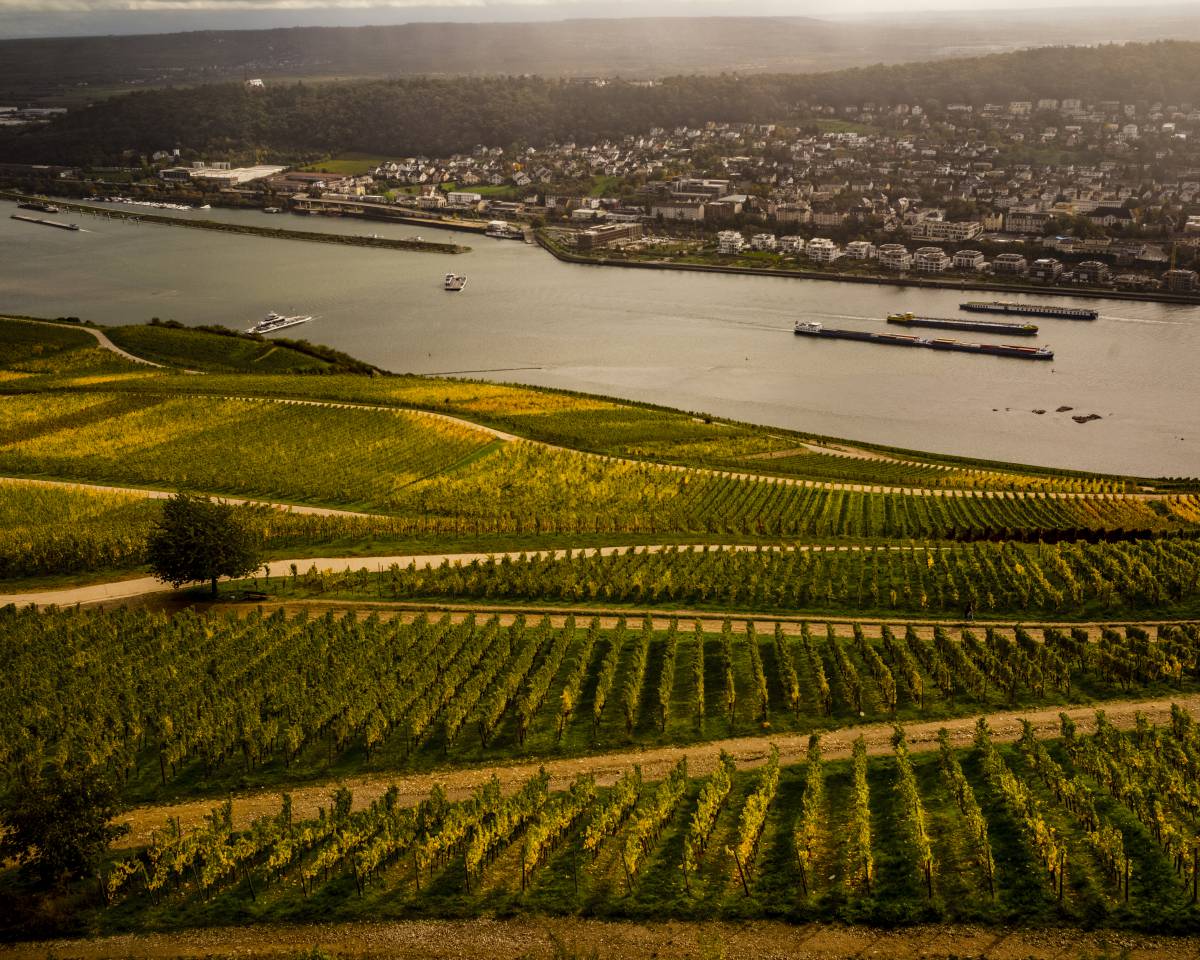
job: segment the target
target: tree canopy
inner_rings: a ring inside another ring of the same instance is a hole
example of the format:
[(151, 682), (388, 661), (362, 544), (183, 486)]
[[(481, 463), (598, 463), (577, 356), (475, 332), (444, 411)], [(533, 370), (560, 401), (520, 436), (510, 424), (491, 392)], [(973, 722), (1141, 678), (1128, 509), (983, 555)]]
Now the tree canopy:
[(240, 521), (234, 506), (204, 497), (180, 492), (165, 502), (162, 515), (150, 537), (148, 551), (150, 566), (157, 578), (176, 587), (192, 582), (209, 582), (215, 597), (219, 577), (237, 578), (253, 573), (261, 564), (259, 552), (249, 532)]
[(125, 149), (145, 152), (176, 147), (215, 157), (265, 152), (280, 157), (302, 157), (349, 150), (389, 156), (443, 155), (471, 150), (475, 146), (543, 145), (555, 141), (591, 141), (645, 131), (654, 126), (698, 125), (707, 121), (778, 122), (797, 116), (804, 104), (843, 106), (871, 101), (879, 105), (1079, 97), (1088, 100), (1200, 102), (1200, 42), (1163, 41), (1092, 47), (1051, 47), (987, 56), (806, 74), (678, 76), (647, 87), (614, 79), (601, 87), (530, 76), (436, 78), (422, 77), (340, 83), (299, 82), (255, 91), (230, 83), (147, 91), (115, 97), (69, 114), (43, 128), (0, 135), (0, 152), (10, 161), (78, 163), (119, 158)]
[(92, 775), (80, 776), (61, 772), (53, 778), (39, 781), (13, 790), (0, 816), (4, 828), (0, 843), (0, 854), (19, 862), (23, 875), (44, 887), (71, 879), (94, 876), (104, 854), (113, 841), (128, 832), (128, 826), (111, 824), (117, 808), (117, 791), (107, 780)]

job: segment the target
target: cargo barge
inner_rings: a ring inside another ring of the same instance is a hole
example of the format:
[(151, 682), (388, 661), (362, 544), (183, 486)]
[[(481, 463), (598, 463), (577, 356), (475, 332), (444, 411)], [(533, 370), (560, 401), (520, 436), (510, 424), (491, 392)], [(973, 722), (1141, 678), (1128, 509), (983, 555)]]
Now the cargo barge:
[(1033, 360), (1052, 360), (1055, 353), (1048, 347), (1023, 346), (1004, 344), (976, 344), (947, 339), (933, 339), (911, 336), (829, 328), (818, 322), (796, 321), (793, 333), (799, 335), (859, 341), (889, 345), (950, 351)]
[(924, 317), (907, 312), (888, 314), (887, 323), (906, 326), (936, 328), (1022, 336), (1035, 336), (1039, 329), (1036, 324), (1004, 321)]
[(971, 301), (960, 304), (960, 309), (973, 312), (983, 312), (1082, 320), (1095, 320), (1098, 316), (1098, 311), (1087, 308), (999, 301)]
[(12, 214), (11, 219), (29, 223), (44, 225), (77, 232), (80, 228), (76, 224), (31, 217), (16, 214)]

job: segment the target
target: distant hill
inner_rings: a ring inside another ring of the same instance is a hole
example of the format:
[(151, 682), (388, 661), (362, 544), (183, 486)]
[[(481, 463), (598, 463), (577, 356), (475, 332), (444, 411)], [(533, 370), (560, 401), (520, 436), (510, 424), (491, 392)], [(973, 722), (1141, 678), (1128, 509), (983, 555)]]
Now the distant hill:
[(641, 78), (688, 74), (811, 72), (1005, 51), (1045, 44), (1090, 44), (1109, 40), (1200, 39), (1200, 17), (1144, 9), (1137, 12), (1093, 10), (1086, 15), (1055, 16), (1054, 11), (913, 17), (839, 22), (806, 18), (725, 17), (699, 18), (593, 19), (514, 23), (415, 23), (393, 26), (207, 31), (153, 35), (0, 40), (0, 106), (7, 102), (73, 102), (148, 87), (262, 78), (353, 78), (521, 74)]
[(1085, 48), (1044, 48), (1007, 54), (813, 74), (676, 77), (648, 87), (625, 82), (596, 85), (532, 77), (374, 80), (333, 84), (279, 83), (254, 91), (235, 83), (145, 92), (114, 98), (68, 115), (45, 128), (0, 138), (0, 155), (12, 160), (75, 163), (118, 157), (123, 150), (147, 151), (177, 147), (216, 156), (256, 151), (292, 158), (338, 151), (360, 151), (375, 155), (446, 154), (481, 145), (504, 146), (573, 139), (585, 142), (664, 126), (719, 121), (786, 121), (801, 103), (854, 104), (869, 100), (882, 104), (931, 100), (980, 102), (1047, 97), (1200, 103), (1200, 43), (1162, 42)]

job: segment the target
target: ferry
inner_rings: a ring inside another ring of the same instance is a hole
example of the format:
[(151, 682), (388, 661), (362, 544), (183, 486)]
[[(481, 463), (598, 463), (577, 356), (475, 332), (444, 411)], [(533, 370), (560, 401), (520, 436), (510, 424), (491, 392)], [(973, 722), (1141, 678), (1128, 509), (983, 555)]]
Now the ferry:
[(1037, 360), (1052, 360), (1055, 353), (1048, 347), (1039, 347), (991, 344), (977, 344), (945, 339), (932, 339), (910, 336), (828, 328), (821, 323), (809, 321), (797, 321), (794, 326), (794, 334), (800, 335), (860, 341), (906, 347), (915, 347)]
[(264, 319), (246, 330), (248, 334), (264, 334), (306, 323), (314, 319), (312, 315), (298, 315), (288, 316), (273, 312), (269, 312)]
[(1082, 320), (1095, 320), (1099, 312), (1093, 309), (1052, 305), (997, 301), (970, 301), (960, 304), (960, 309), (973, 312), (983, 312)]
[(465, 286), (467, 279), (465, 275), (456, 275), (452, 273), (446, 273), (444, 280), (444, 290), (448, 292), (460, 292)]
[(917, 316), (910, 312), (889, 314), (886, 319), (889, 324), (895, 324), (904, 326), (962, 330), (978, 332), (1027, 336), (1035, 336), (1039, 330), (1037, 324), (1003, 321), (927, 317)]
[(46, 201), (38, 200), (30, 200), (17, 203), (19, 208), (37, 211), (45, 213), (57, 213), (61, 212), (59, 207)]

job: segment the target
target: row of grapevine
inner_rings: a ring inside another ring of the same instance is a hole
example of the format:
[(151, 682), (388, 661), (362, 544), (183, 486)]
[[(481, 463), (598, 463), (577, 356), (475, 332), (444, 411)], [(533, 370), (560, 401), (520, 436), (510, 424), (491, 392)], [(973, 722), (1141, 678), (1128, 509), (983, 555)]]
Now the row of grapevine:
[(864, 548), (860, 550), (691, 547), (669, 547), (653, 553), (635, 550), (605, 555), (585, 551), (561, 555), (533, 554), (515, 562), (488, 560), (423, 569), (395, 567), (372, 576), (372, 587), (359, 589), (348, 575), (329, 575), (319, 582), (321, 591), (382, 593), (395, 599), (461, 597), (651, 604), (701, 604), (765, 610), (836, 609), (943, 611), (985, 610), (1058, 614), (1093, 610), (1158, 609), (1196, 599), (1200, 574), (1200, 540), (1179, 538), (1120, 542), (1038, 544), (978, 543), (904, 549)]
[(693, 812), (685, 839), (682, 867), (686, 883), (688, 877), (697, 871), (703, 859), (718, 818), (728, 798), (733, 785), (734, 763), (731, 757), (722, 750), (717, 770), (702, 784), (699, 793), (696, 808)]

